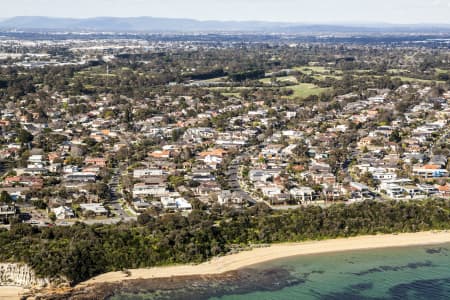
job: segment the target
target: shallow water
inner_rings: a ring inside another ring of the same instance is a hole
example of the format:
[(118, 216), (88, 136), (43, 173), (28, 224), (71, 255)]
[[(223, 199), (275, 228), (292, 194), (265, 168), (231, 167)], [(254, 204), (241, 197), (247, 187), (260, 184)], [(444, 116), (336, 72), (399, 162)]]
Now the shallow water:
[[(269, 289), (267, 283), (263, 284), (242, 282), (232, 286), (222, 286), (215, 281), (205, 288), (210, 289), (210, 296), (204, 293), (205, 285), (202, 286), (203, 291), (198, 299), (223, 300), (316, 299), (421, 299), (450, 299), (450, 244), (441, 245), (382, 249), (312, 255), (295, 257), (273, 261), (251, 267), (253, 274), (265, 273), (269, 270), (286, 269), (291, 277), (289, 283), (283, 282), (273, 282)], [(111, 298), (116, 300), (145, 299), (167, 299), (164, 293), (152, 292), (152, 293), (124, 294)], [(196, 299), (195, 295), (183, 296), (184, 290), (180, 289), (171, 294), (170, 299)]]

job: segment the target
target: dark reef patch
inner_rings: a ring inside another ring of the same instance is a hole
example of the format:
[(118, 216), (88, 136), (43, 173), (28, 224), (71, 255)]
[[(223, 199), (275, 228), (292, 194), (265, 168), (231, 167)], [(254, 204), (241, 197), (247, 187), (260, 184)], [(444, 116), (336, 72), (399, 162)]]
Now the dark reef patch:
[(424, 251), (426, 251), (426, 253), (431, 254), (440, 254), (446, 252), (448, 252), (448, 249), (446, 248), (441, 247), (439, 248), (428, 248)]
[(352, 273), (351, 274), (359, 276), (362, 276), (374, 273), (377, 273), (389, 271), (400, 271), (408, 269), (417, 269), (423, 267), (432, 267), (433, 265), (431, 261), (424, 261), (426, 262), (422, 262), (410, 263), (406, 265), (402, 266), (381, 266), (374, 268), (369, 269), (364, 271)]
[(323, 274), (326, 272), (322, 270), (313, 270), (313, 271), (301, 274), (302, 278), (306, 280), (307, 279), (312, 275), (315, 274)]
[[(143, 299), (144, 295), (153, 294), (152, 299), (169, 300), (205, 300), (209, 298), (226, 294), (244, 294), (256, 291), (275, 291), (287, 287), (304, 283), (306, 279), (293, 277), (289, 271), (283, 268), (274, 268), (263, 270), (257, 270), (248, 268), (219, 275), (193, 276), (186, 276), (169, 278), (128, 280), (118, 283), (110, 283), (98, 284), (84, 288), (74, 289), (64, 294), (39, 296), (35, 299), (40, 300), (86, 300), (109, 299), (119, 295), (124, 299)], [(319, 274), (322, 271), (314, 271)]]
[(362, 284), (352, 285), (346, 288), (341, 292), (336, 292), (323, 295), (318, 295), (316, 299), (327, 300), (340, 300), (344, 299), (349, 300), (389, 300), (393, 299), (398, 300), (408, 299), (415, 300), (427, 300), (431, 299), (436, 300), (445, 300), (449, 299), (450, 291), (450, 278), (443, 279), (419, 280), (393, 286), (388, 291), (387, 295), (383, 297), (371, 297), (360, 295), (360, 292), (364, 291), (373, 287), (372, 284)]
[(450, 291), (450, 278), (443, 279), (423, 280), (414, 281), (409, 283), (401, 284), (395, 286), (389, 289), (390, 298), (395, 299), (408, 299), (425, 300), (429, 299), (440, 300), (449, 299)]
[(355, 284), (350, 286), (350, 289), (358, 291), (363, 291), (368, 290), (373, 288), (373, 283), (358, 283), (360, 284)]

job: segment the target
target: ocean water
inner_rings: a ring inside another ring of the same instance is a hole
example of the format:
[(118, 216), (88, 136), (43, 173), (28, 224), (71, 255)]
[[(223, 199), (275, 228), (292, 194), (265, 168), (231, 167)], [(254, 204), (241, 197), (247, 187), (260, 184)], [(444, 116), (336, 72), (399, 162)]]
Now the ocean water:
[[(289, 277), (285, 276), (277, 282), (277, 273), (268, 280), (250, 282), (242, 280), (235, 282), (230, 286), (222, 286), (230, 283), (213, 282), (199, 285), (198, 297), (194, 292), (196, 288), (189, 287), (189, 294), (181, 287), (169, 294), (165, 294), (158, 291), (142, 293), (125, 293), (111, 298), (120, 300), (137, 299), (199, 299), (222, 300), (250, 300), (333, 299), (365, 299), (369, 300), (380, 299), (430, 299), (434, 300), (443, 299), (450, 299), (450, 244), (439, 245), (369, 250), (313, 255), (294, 257), (273, 261), (251, 267), (248, 271), (251, 276), (265, 278), (263, 274), (271, 274), (269, 270), (285, 270)], [(209, 289), (209, 294), (205, 292), (205, 288)]]

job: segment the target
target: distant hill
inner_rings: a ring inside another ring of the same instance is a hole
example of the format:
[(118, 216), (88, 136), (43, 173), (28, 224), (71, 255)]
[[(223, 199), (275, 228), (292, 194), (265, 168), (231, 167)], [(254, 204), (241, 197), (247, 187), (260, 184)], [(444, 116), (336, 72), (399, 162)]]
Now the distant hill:
[(24, 29), (47, 30), (81, 30), (104, 31), (130, 31), (153, 32), (182, 32), (205, 31), (259, 31), (278, 29), (289, 24), (262, 22), (211, 21), (200, 21), (189, 19), (176, 19), (147, 17), (125, 18), (101, 17), (82, 19), (61, 18), (39, 17), (14, 17), (0, 22), (0, 28), (7, 29)]
[(20, 16), (4, 20), (0, 20), (0, 29), (7, 30), (54, 31), (60, 30), (71, 31), (100, 31), (123, 32), (254, 32), (293, 33), (350, 32), (430, 32), (437, 33), (441, 32), (450, 33), (450, 24), (444, 25), (402, 25), (380, 24), (352, 24), (320, 25), (290, 23), (252, 21), (201, 21), (190, 19), (180, 19), (145, 17), (124, 18), (108, 17), (101, 17), (80, 19), (68, 18), (57, 18), (34, 16)]

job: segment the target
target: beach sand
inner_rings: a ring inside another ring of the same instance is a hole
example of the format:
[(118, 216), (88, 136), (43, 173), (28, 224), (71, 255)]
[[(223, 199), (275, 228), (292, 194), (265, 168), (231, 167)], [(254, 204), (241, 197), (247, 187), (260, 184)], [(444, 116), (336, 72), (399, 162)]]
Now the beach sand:
[(101, 283), (110, 283), (136, 279), (168, 278), (178, 276), (191, 276), (214, 275), (236, 270), (272, 260), (294, 256), (358, 250), (395, 247), (401, 247), (450, 243), (450, 232), (443, 231), (427, 232), (363, 236), (317, 241), (311, 241), (296, 243), (275, 244), (264, 248), (257, 248), (247, 251), (215, 258), (207, 262), (196, 265), (181, 265), (143, 269), (130, 269), (130, 274), (128, 275), (123, 272), (112, 272), (103, 274), (79, 284), (77, 287), (81, 288), (91, 285)]
[(20, 299), (20, 295), (21, 295), (29, 290), (19, 287), (11, 286), (0, 286), (0, 300), (16, 300)]

